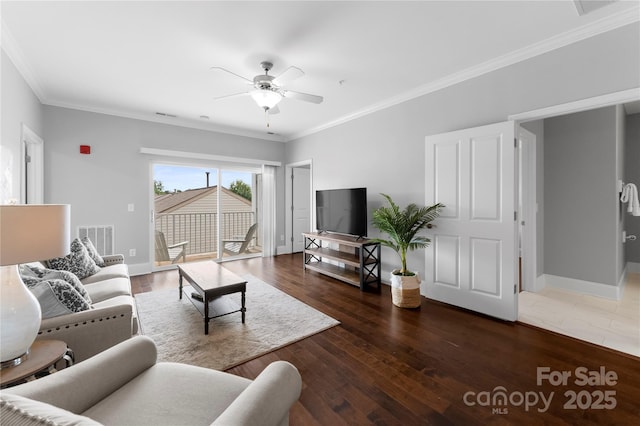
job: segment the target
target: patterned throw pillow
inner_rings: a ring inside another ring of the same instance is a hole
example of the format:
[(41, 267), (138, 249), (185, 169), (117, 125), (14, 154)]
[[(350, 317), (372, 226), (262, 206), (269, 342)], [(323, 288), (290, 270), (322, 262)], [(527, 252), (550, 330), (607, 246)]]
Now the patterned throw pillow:
[(60, 279), (53, 279), (49, 280), (41, 280), (36, 284), (29, 287), (30, 291), (34, 294), (40, 305), (42, 313), (42, 318), (49, 318), (76, 312), (80, 312), (92, 309), (92, 307), (70, 284)]
[(82, 243), (86, 248), (90, 257), (93, 259), (97, 266), (101, 267), (105, 266), (104, 260), (95, 247), (89, 237), (84, 236), (81, 240)]
[(87, 250), (78, 237), (72, 241), (70, 248), (71, 252), (68, 256), (48, 260), (47, 262), (50, 268), (58, 270), (65, 270), (71, 272), (76, 275), (79, 279), (83, 279), (100, 271), (100, 269), (89, 255)]
[(35, 285), (39, 282), (45, 280), (61, 279), (68, 283), (91, 305), (92, 301), (85, 287), (75, 274), (64, 270), (53, 270), (30, 265), (22, 265), (20, 268), (20, 274), (23, 281), (28, 287)]

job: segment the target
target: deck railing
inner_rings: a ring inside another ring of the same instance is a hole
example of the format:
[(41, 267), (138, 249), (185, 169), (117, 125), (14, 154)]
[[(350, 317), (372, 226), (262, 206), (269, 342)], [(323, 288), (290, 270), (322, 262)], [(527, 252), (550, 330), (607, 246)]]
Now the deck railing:
[[(163, 232), (168, 245), (185, 241), (189, 241), (187, 248), (187, 255), (218, 252), (217, 213), (191, 213), (189, 214), (160, 214), (155, 217), (155, 229)], [(221, 214), (221, 239), (243, 238), (249, 228), (255, 221), (255, 212), (227, 212)], [(254, 245), (256, 237), (254, 237)]]

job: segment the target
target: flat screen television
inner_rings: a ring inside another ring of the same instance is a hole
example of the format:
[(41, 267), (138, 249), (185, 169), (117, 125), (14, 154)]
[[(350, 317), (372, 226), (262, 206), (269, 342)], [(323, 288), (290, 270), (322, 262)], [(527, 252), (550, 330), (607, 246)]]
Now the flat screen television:
[(368, 227), (367, 218), (367, 197), (366, 188), (352, 188), (348, 189), (343, 189), (321, 190), (316, 191), (316, 226), (319, 232), (330, 232), (353, 235), (360, 237), (366, 236)]

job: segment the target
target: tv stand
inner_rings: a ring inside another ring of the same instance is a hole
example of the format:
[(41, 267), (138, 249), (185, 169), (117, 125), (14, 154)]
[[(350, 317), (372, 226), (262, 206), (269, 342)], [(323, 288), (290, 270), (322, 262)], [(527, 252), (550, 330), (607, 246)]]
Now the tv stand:
[[(364, 238), (337, 234), (313, 232), (309, 233), (303, 233), (304, 241), (303, 257), (305, 270), (312, 270), (358, 287), (363, 291), (367, 290), (373, 287), (379, 292), (381, 283), (380, 276), (381, 267), (380, 256), (380, 244)], [(330, 248), (326, 246), (330, 243), (338, 244), (338, 248)], [(329, 261), (339, 262), (338, 265)], [(327, 243), (323, 247), (323, 242)]]

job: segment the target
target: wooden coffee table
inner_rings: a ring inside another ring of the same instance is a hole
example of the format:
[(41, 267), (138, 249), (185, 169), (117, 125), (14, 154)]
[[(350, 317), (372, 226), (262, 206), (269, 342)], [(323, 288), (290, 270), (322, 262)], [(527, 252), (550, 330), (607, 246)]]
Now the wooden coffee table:
[[(204, 261), (200, 262), (186, 263), (178, 265), (179, 279), (179, 298), (182, 299), (183, 291), (183, 278), (190, 283), (192, 287), (202, 299), (202, 303), (200, 303), (188, 294), (188, 298), (204, 317), (204, 333), (206, 336), (209, 332), (209, 321), (210, 319), (237, 312), (241, 312), (242, 319), (242, 323), (245, 323), (245, 315), (246, 309), (245, 305), (246, 281), (213, 261)], [(213, 309), (214, 299), (237, 292), (241, 292), (241, 305), (240, 309), (227, 308), (217, 309)], [(210, 311), (212, 311), (216, 314), (210, 317)]]

